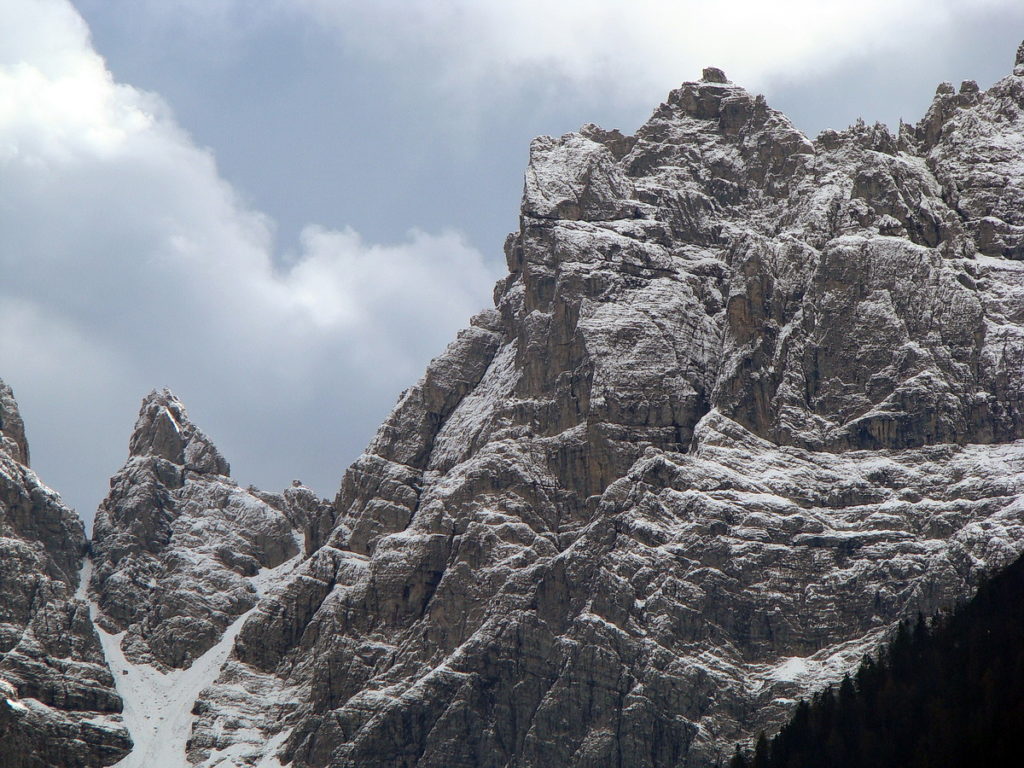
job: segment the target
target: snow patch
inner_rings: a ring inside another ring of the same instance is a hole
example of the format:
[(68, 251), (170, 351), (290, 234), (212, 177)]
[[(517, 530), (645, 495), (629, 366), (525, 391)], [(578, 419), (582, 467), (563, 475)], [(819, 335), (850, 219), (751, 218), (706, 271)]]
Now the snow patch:
[[(240, 765), (246, 764), (253, 758), (251, 744), (247, 743), (237, 743), (225, 749), (215, 751), (206, 762), (202, 763), (202, 768), (235, 768)], [(268, 740), (263, 746), (264, 754), (255, 765), (254, 768), (284, 768), (277, 756), (277, 753), (291, 733), (290, 729), (277, 734)]]
[(88, 586), (92, 576), (93, 566), (91, 558), (87, 556), (83, 558), (83, 564), (79, 574), (79, 582), (74, 597), (77, 600), (88, 602)]
[(807, 675), (809, 670), (806, 658), (798, 657), (787, 657), (773, 669), (769, 676), (772, 679), (780, 681), (792, 681), (794, 682)]
[[(194, 721), (193, 705), (203, 690), (214, 682), (221, 670), (245, 621), (258, 608), (258, 604), (231, 623), (217, 643), (185, 670), (161, 671), (147, 664), (136, 664), (127, 660), (121, 646), (125, 633), (111, 634), (103, 630), (95, 620), (101, 611), (96, 602), (90, 602), (90, 611), (118, 692), (124, 703), (123, 718), (135, 745), (133, 751), (112, 768), (192, 768), (186, 757), (186, 746)], [(301, 560), (301, 554), (273, 569), (264, 569), (250, 581), (260, 595), (274, 583), (291, 571)], [(81, 572), (77, 595), (84, 600), (92, 568), (92, 562), (87, 558)], [(268, 758), (259, 764), (265, 768), (279, 768), (275, 757), (270, 763)], [(220, 762), (225, 767), (238, 763)]]

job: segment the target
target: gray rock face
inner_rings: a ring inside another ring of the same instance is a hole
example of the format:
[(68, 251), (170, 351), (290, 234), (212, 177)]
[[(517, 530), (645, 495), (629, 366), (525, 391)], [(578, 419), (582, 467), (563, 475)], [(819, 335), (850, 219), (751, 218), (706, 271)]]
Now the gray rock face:
[(1024, 215), (1022, 193), (1013, 186), (1012, 179), (1020, 174), (1021, 152), (1024, 147), (1024, 136), (1020, 134), (1021, 114), (1024, 109), (1024, 83), (1021, 72), (998, 83), (983, 94), (972, 80), (962, 84), (958, 93), (951, 88), (939, 90), (925, 118), (914, 133), (921, 153), (941, 186), (943, 197), (958, 214), (982, 254), (1017, 259), (1024, 258)]
[(29, 457), (28, 446), (25, 436), (23, 423), (12, 391), (8, 385), (0, 381), (0, 449), (11, 459), (29, 467)]
[(130, 662), (150, 664), (159, 668), (186, 668), (218, 642), (228, 625), (255, 605), (259, 595), (253, 580), (262, 569), (275, 568), (303, 551), (305, 537), (314, 547), (331, 513), (308, 489), (296, 487), (279, 496), (241, 488), (229, 476), (229, 465), (206, 436), (189, 419), (183, 405), (167, 390), (152, 393), (144, 400), (129, 446), (130, 454), (126, 464), (111, 480), (111, 490), (98, 511), (94, 529), (92, 586), (98, 598), (102, 624), (110, 633), (126, 632), (120, 646)]
[(132, 746), (118, 714), (123, 708), (90, 618), (87, 603), (75, 594), (86, 540), (80, 519), (27, 466), (28, 449), (23, 426), (11, 390), (0, 381), (0, 429), (4, 438), (0, 450), (0, 746), (0, 767), (13, 768), (52, 766), (105, 766), (118, 761)]
[(796, 698), (837, 679), (907, 614), (931, 611), (971, 592), (981, 572), (1002, 566), (1024, 549), (1024, 161), (1024, 69), (988, 89), (942, 87), (922, 123), (893, 135), (881, 124), (826, 132), (811, 142), (780, 114), (712, 69), (674, 91), (632, 138), (588, 124), (580, 133), (533, 141), (518, 231), (505, 242), (510, 275), (495, 288), (495, 309), (480, 314), (407, 394), (342, 481), (331, 535), (243, 625), (221, 678), (200, 701), (190, 755), (210, 766), (229, 751), (246, 765), (272, 752), (296, 766), (634, 767), (705, 766), (728, 754), (735, 741), (780, 723)]

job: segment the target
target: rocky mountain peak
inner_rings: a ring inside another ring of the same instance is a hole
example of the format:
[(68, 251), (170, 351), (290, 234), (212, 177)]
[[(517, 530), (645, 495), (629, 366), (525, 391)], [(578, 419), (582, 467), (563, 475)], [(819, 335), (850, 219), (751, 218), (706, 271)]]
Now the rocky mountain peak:
[(93, 536), (94, 569), (92, 582), (102, 612), (101, 623), (113, 632), (125, 631), (124, 652), (131, 660), (164, 668), (186, 668), (216, 644), (227, 626), (257, 603), (260, 571), (276, 568), (302, 551), (305, 538), (318, 543), (331, 519), (325, 504), (307, 489), (291, 487), (283, 494), (265, 494), (254, 488), (243, 489), (229, 476), (230, 466), (207, 436), (190, 420), (184, 404), (169, 389), (155, 390), (144, 398), (130, 442), (130, 454), (124, 466), (110, 481), (110, 492), (98, 509)]
[[(48, 577), (61, 581), (73, 589), (82, 552), (85, 548), (85, 536), (82, 523), (74, 512), (63, 503), (58, 494), (46, 486), (28, 466), (28, 445), (17, 403), (9, 386), (0, 380), (0, 537), (29, 542), (45, 551), (45, 557), (41, 560)], [(4, 576), (0, 565), (0, 592), (3, 588)], [(0, 626), (3, 622), (4, 611), (0, 608)], [(0, 651), (2, 651), (2, 629), (0, 629)]]
[(702, 76), (702, 81), (712, 83), (727, 83), (728, 80), (723, 70), (715, 67), (708, 67), (703, 69)]
[(182, 402), (168, 388), (155, 390), (145, 397), (129, 443), (129, 453), (131, 457), (155, 456), (164, 459), (194, 472), (224, 475), (230, 475), (230, 466), (207, 436), (192, 423)]
[(132, 744), (118, 717), (123, 705), (105, 661), (85, 602), (75, 595), (86, 541), (83, 525), (75, 513), (27, 466), (28, 449), (23, 426), (11, 389), (0, 381), (0, 766), (106, 766), (128, 753)]
[[(779, 724), (797, 697), (839, 679), (907, 613), (930, 612), (970, 592), (982, 572), (1006, 564), (1024, 548), (1024, 364), (1024, 274), (1018, 261), (1024, 228), (1019, 78), (1009, 77), (989, 89), (943, 87), (925, 122), (898, 135), (866, 122), (810, 140), (765, 101), (710, 69), (672, 92), (632, 137), (587, 124), (579, 132), (533, 140), (518, 230), (505, 243), (509, 274), (495, 291), (496, 311), (479, 316), (412, 387), (341, 483), (333, 534), (243, 626), (235, 647), (235, 668), (210, 690), (224, 701), (244, 678), (305, 693), (295, 711), (263, 716), (259, 743), (282, 739), (281, 760), (300, 766), (542, 766), (658, 768), (720, 764), (736, 739)], [(198, 717), (195, 733), (226, 750), (232, 714), (216, 707)], [(254, 711), (266, 697), (258, 692), (245, 701)]]
[(0, 438), (2, 451), (21, 464), (29, 466), (29, 450), (24, 431), (24, 426), (12, 389), (0, 379)]

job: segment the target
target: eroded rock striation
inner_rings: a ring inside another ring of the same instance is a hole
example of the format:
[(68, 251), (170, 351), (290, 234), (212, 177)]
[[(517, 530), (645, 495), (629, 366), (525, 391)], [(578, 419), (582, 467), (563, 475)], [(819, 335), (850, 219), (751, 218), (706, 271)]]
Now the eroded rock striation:
[(19, 412), (10, 388), (0, 381), (0, 623), (0, 767), (9, 768), (108, 766), (127, 754), (133, 745), (119, 717), (122, 707), (84, 599), (76, 593), (87, 540), (80, 519), (28, 468), (28, 446)]
[(970, 593), (982, 573), (1003, 566), (1024, 549), (1024, 404), (1024, 64), (987, 91), (941, 85), (924, 120), (893, 133), (864, 123), (809, 140), (778, 112), (713, 69), (675, 90), (633, 137), (595, 127), (532, 143), (518, 231), (505, 242), (509, 274), (495, 289), (495, 308), (481, 313), (402, 398), (367, 450), (347, 472), (334, 505), (334, 532), (244, 624), (222, 678), (200, 701), (191, 754), (211, 765), (228, 749), (252, 762), (269, 751), (296, 766), (394, 767), (707, 766), (728, 755), (735, 741), (780, 723), (797, 697), (839, 679), (905, 615), (932, 611)]

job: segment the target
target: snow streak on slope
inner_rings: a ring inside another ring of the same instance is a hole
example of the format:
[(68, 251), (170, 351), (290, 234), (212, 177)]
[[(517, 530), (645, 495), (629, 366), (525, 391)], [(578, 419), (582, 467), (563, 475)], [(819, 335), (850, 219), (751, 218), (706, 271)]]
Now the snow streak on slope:
[[(135, 743), (133, 751), (114, 768), (191, 768), (184, 751), (192, 729), (194, 703), (202, 691), (215, 680), (229, 654), (238, 632), (255, 607), (238, 617), (226, 630), (218, 643), (186, 669), (163, 672), (147, 664), (133, 664), (125, 658), (121, 645), (125, 633), (109, 634), (95, 620), (100, 611), (96, 602), (90, 602), (90, 611), (102, 643), (107, 662), (115, 678), (118, 693), (123, 698), (125, 723)], [(276, 568), (264, 570), (251, 580), (259, 592), (290, 572), (301, 559), (300, 554)], [(91, 575), (92, 563), (87, 559), (82, 570), (78, 596), (85, 599), (85, 591)], [(267, 768), (275, 768), (277, 760), (262, 763)]]
[(87, 556), (83, 558), (83, 564), (79, 574), (79, 580), (74, 597), (76, 600), (80, 600), (86, 602), (90, 602), (88, 596), (88, 588), (91, 577), (93, 567), (91, 558)]

